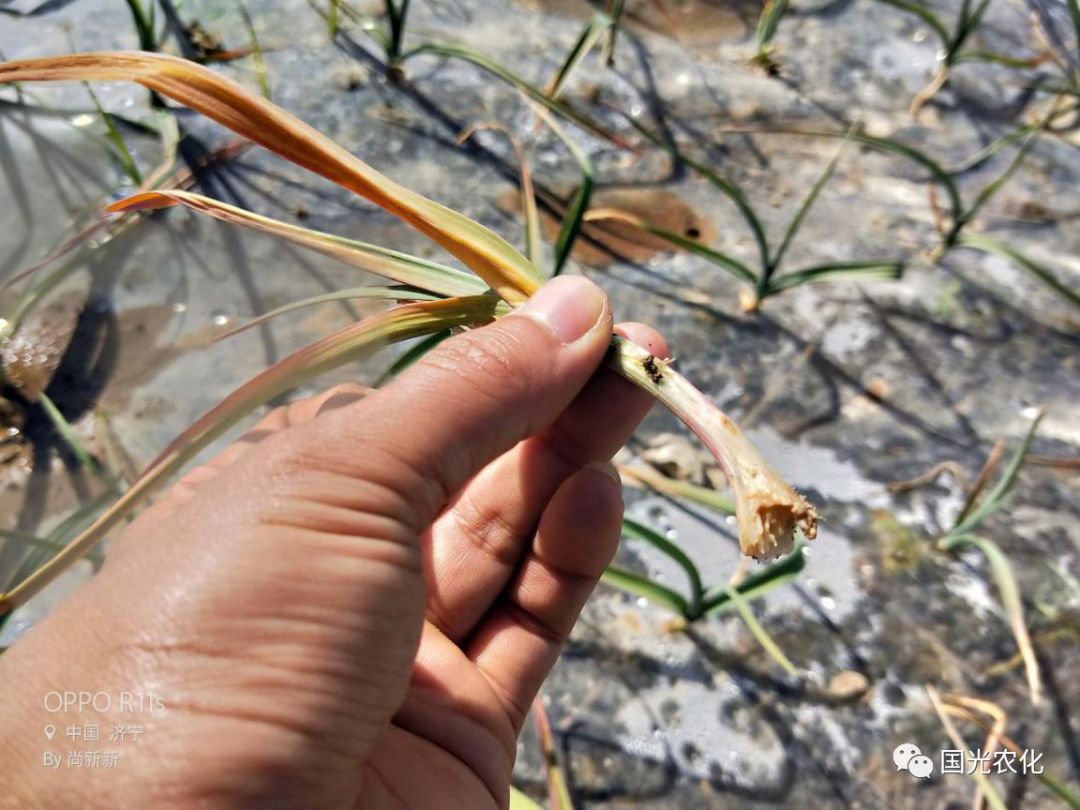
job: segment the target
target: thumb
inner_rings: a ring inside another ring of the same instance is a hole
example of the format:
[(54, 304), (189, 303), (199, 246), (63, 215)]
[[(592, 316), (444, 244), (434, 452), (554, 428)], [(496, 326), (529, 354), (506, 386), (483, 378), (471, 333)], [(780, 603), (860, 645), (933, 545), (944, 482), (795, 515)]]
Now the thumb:
[[(400, 514), (390, 515), (419, 532), (466, 481), (497, 456), (551, 424), (572, 401), (601, 363), (611, 341), (612, 321), (608, 299), (595, 284), (581, 276), (563, 276), (548, 282), (521, 308), (497, 322), (448, 339), (385, 388), (353, 404), (325, 413), (291, 437), (305, 461), (303, 468), (317, 475), (320, 468), (375, 482), (400, 495)], [(303, 487), (302, 475), (295, 477), (294, 486)]]

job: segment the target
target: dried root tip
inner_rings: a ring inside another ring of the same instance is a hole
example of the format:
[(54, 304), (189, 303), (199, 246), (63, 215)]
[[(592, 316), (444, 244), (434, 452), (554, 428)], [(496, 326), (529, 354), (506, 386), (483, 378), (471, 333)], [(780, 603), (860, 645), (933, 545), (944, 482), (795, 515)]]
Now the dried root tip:
[(808, 539), (816, 538), (816, 513), (813, 507), (772, 469), (733, 422), (710, 401), (665, 362), (621, 338), (616, 338), (607, 362), (610, 367), (655, 396), (694, 432), (715, 457), (728, 480), (734, 497), (742, 553), (757, 559), (770, 559), (790, 552), (794, 547), (796, 529)]
[(755, 518), (757, 525), (757, 531), (747, 533), (746, 538), (740, 531), (740, 543), (743, 553), (760, 560), (776, 558), (792, 551), (794, 547), (795, 531), (799, 530), (808, 539), (815, 539), (817, 532), (817, 518), (815, 508), (796, 494), (794, 503), (763, 503), (758, 506)]

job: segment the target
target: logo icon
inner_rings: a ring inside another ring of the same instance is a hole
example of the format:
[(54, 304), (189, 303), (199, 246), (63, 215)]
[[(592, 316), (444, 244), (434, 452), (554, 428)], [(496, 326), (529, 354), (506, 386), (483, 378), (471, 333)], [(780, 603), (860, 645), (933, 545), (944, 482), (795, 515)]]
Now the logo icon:
[(894, 748), (893, 759), (898, 771), (905, 771), (917, 778), (928, 778), (932, 775), (934, 768), (933, 760), (929, 757), (924, 755), (918, 747), (910, 743), (904, 743)]
[(43, 730), (45, 736), (48, 741), (50, 741), (55, 737), (56, 727), (52, 724), (45, 725)]

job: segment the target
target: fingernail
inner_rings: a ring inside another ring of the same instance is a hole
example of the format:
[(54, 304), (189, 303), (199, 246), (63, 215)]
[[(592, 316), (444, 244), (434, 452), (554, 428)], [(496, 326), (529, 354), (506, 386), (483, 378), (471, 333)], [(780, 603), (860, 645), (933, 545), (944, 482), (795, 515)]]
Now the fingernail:
[(530, 317), (546, 325), (563, 344), (569, 344), (583, 337), (595, 326), (603, 314), (605, 306), (605, 297), (597, 286), (582, 276), (560, 276), (548, 282), (537, 291), (517, 312)]
[(615, 482), (620, 490), (622, 489), (622, 479), (616, 467), (610, 462), (594, 462), (587, 465), (583, 469), (597, 472), (603, 474)]

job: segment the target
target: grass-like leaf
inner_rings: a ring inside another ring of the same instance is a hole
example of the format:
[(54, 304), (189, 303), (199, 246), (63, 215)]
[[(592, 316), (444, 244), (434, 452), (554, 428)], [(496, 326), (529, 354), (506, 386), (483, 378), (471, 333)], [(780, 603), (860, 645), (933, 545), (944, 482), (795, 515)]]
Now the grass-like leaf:
[(1076, 40), (1076, 46), (1080, 51), (1080, 0), (1067, 0), (1067, 4), (1074, 29)]
[(1041, 694), (1041, 681), (1038, 664), (1026, 625), (1019, 589), (1009, 561), (997, 545), (972, 533), (987, 517), (1002, 507), (1015, 482), (1043, 414), (1041, 410), (1033, 420), (1021, 443), (993, 488), (959, 517), (955, 526), (938, 544), (943, 550), (952, 550), (969, 545), (978, 548), (988, 560), (991, 573), (996, 583), (1015, 638), (1023, 659), (1033, 705), (1039, 703)]
[(43, 391), (38, 395), (37, 402), (49, 419), (57, 433), (79, 463), (89, 474), (99, 476), (107, 480), (98, 466), (77, 435), (74, 428), (49, 396)]
[(473, 49), (462, 45), (443, 43), (427, 43), (404, 53), (401, 58), (403, 62), (416, 56), (427, 54), (452, 59), (459, 59), (473, 64), (517, 89), (529, 98), (583, 129), (621, 148), (631, 148), (622, 138), (558, 99), (551, 97), (541, 89), (492, 59)]
[(249, 39), (251, 54), (262, 95), (268, 100), (272, 99), (272, 94), (262, 49), (251, 17), (242, 0), (236, 0), (237, 7)]
[(690, 558), (675, 544), (653, 529), (641, 523), (624, 517), (622, 527), (623, 535), (646, 543), (667, 556), (683, 569), (687, 576), (691, 593), (686, 613), (688, 619), (696, 618), (700, 613), (704, 589), (699, 570)]
[(614, 66), (614, 56), (619, 26), (620, 26), (625, 8), (625, 0), (608, 0), (607, 7), (607, 13), (611, 21), (602, 48), (601, 60), (609, 67)]
[(993, 513), (1002, 507), (1016, 480), (1044, 412), (1040, 410), (1031, 423), (1028, 429), (1001, 476), (991, 490), (965, 515), (961, 515), (950, 534), (964, 534), (973, 530)]
[[(157, 51), (157, 45), (152, 16), (147, 15), (146, 11), (143, 7), (141, 0), (126, 0), (136, 31), (141, 49), (148, 52)], [(149, 7), (152, 15), (156, 0), (150, 0)]]
[(585, 25), (571, 50), (558, 71), (549, 84), (547, 90), (549, 96), (553, 98), (559, 97), (573, 72), (579, 67), (586, 57), (613, 24), (611, 17), (602, 12), (594, 15), (592, 19)]
[(1033, 128), (1028, 132), (1016, 153), (1004, 171), (979, 191), (975, 198), (961, 216), (955, 219), (952, 227), (944, 239), (946, 247), (954, 246), (963, 228), (974, 219), (977, 214), (1004, 186), (1019, 168), (1036, 142), (1038, 135), (1042, 132), (1052, 119), (1049, 115), (1043, 118), (1039, 125)]
[(569, 258), (582, 227), (591, 199), (594, 183), (594, 173), (592, 164), (587, 155), (559, 125), (548, 116), (544, 116), (545, 122), (566, 146), (577, 163), (581, 173), (580, 183), (564, 213), (554, 247), (553, 276), (560, 274)]
[(179, 436), (151, 463), (142, 477), (91, 525), (45, 565), (0, 597), (0, 613), (6, 612), (23, 603), (43, 588), (71, 563), (84, 555), (136, 508), (145, 497), (234, 424), (274, 398), (327, 372), (389, 343), (442, 331), (455, 326), (481, 324), (493, 318), (498, 300), (495, 296), (485, 295), (406, 304), (364, 320), (333, 333), (292, 354), (259, 374), (212, 408)]
[(882, 3), (912, 14), (916, 16), (932, 29), (940, 40), (943, 47), (947, 45), (952, 37), (946, 25), (928, 8), (915, 0), (877, 0)]
[(446, 296), (476, 295), (484, 292), (488, 286), (476, 276), (441, 264), (375, 245), (320, 232), (261, 216), (211, 198), (185, 191), (155, 191), (139, 193), (110, 205), (108, 211), (115, 213), (163, 208), (181, 205), (225, 222), (255, 229), (316, 251), (358, 268), (400, 283), (413, 286)]
[(984, 235), (964, 234), (957, 241), (958, 246), (970, 248), (997, 255), (1007, 259), (1036, 278), (1076, 308), (1080, 308), (1080, 294), (1065, 283), (1049, 268), (1035, 261), (1008, 245)]
[(685, 236), (653, 225), (641, 218), (620, 210), (603, 208), (590, 210), (586, 215), (586, 221), (614, 220), (627, 223), (671, 243), (673, 246), (700, 257), (727, 270), (740, 280), (756, 286), (758, 277), (749, 267), (733, 257)]
[[(983, 709), (987, 702), (954, 695), (940, 697), (935, 694), (931, 697), (938, 697), (938, 703), (944, 714), (971, 722), (994, 734), (997, 729), (971, 709), (976, 708)], [(1080, 796), (1071, 790), (1067, 786), (1044, 770), (1032, 774), (1043, 784), (1071, 807), (1080, 810)], [(1014, 740), (1005, 734), (995, 734), (1001, 746), (1010, 751), (1017, 757), (1022, 757), (1024, 749)]]
[[(685, 155), (671, 144), (651, 132), (634, 119), (624, 113), (623, 118), (636, 130), (655, 145), (665, 150), (673, 160), (687, 167), (705, 179), (722, 193), (731, 201), (750, 229), (758, 248), (761, 268), (768, 267), (771, 262), (768, 241), (762, 224), (740, 188), (734, 182), (702, 163)], [(756, 277), (751, 273), (752, 279)]]
[(727, 586), (725, 591), (729, 600), (758, 643), (775, 662), (788, 674), (794, 677), (798, 675), (798, 670), (771, 636), (767, 632), (754, 613), (747, 600), (735, 587)]
[(1018, 57), (983, 49), (968, 49), (957, 52), (953, 60), (954, 65), (966, 62), (981, 62), (995, 64), (1014, 69), (1024, 69), (1036, 67), (1044, 61), (1044, 57), (1040, 56)]
[(942, 700), (935, 689), (927, 684), (926, 689), (933, 706), (947, 734), (956, 750), (960, 750), (965, 772), (970, 774), (978, 786), (980, 792), (994, 810), (1008, 810), (1008, 808), (986, 774), (982, 772), (978, 762), (971, 763), (972, 767), (968, 769), (967, 757), (971, 755), (965, 741), (949, 718)]
[(813, 266), (783, 274), (772, 279), (766, 289), (766, 294), (772, 294), (807, 283), (831, 281), (839, 279), (870, 280), (876, 279), (887, 280), (895, 280), (902, 277), (905, 266), (903, 260), (889, 259), (871, 259), (859, 261), (831, 263)]
[(836, 154), (831, 160), (810, 190), (791, 219), (779, 245), (773, 254), (769, 266), (765, 268), (760, 281), (761, 287), (759, 294), (764, 292), (772, 275), (780, 266), (783, 258), (798, 232), (803, 222), (824, 188), (832, 178), (851, 141), (850, 136), (852, 129), (841, 145)]
[(329, 0), (329, 4), (326, 12), (327, 32), (331, 39), (335, 39), (340, 29), (341, 5), (341, 0)]
[[(0, 539), (19, 543), (46, 552), (56, 552), (63, 548), (63, 542), (47, 537), (39, 537), (31, 533), (8, 529), (0, 529)], [(99, 554), (88, 554), (86, 558), (95, 564), (103, 563), (103, 556)]]
[(957, 184), (951, 173), (924, 152), (893, 138), (873, 136), (863, 132), (849, 130), (845, 132), (808, 127), (781, 125), (763, 125), (754, 129), (757, 131), (820, 137), (848, 138), (872, 149), (902, 157), (921, 166), (929, 172), (935, 181), (941, 185), (949, 199), (950, 215), (954, 221), (960, 219), (964, 212), (963, 201)]
[(998, 546), (991, 541), (972, 534), (959, 534), (951, 533), (941, 541), (941, 547), (946, 550), (954, 551), (965, 546), (975, 547), (983, 554), (989, 565), (991, 575), (995, 582), (1012, 631), (1023, 660), (1032, 703), (1037, 706), (1041, 699), (1041, 678), (1039, 666), (1026, 624), (1020, 590), (1008, 559)]
[(478, 131), (482, 129), (499, 131), (509, 140), (518, 160), (520, 181), (520, 194), (523, 220), (525, 224), (526, 238), (526, 256), (536, 269), (542, 265), (542, 231), (535, 190), (529, 165), (522, 143), (511, 130), (497, 123), (486, 123), (471, 127), (457, 137), (460, 144), (471, 138)]
[(402, 48), (408, 15), (410, 0), (384, 0), (390, 33), (387, 50), (391, 69), (397, 68), (403, 53)]
[(200, 112), (237, 133), (383, 207), (435, 241), (479, 275), (509, 303), (521, 303), (539, 286), (531, 263), (503, 239), (459, 213), (434, 202), (392, 181), (310, 126), (261, 97), (249, 93), (237, 83), (209, 69), (186, 60), (159, 54), (121, 52), (113, 53), (82, 54), (0, 63), (0, 84), (21, 81), (133, 81)]
[(80, 532), (84, 530), (94, 519), (115, 497), (115, 493), (109, 488), (82, 503), (73, 513), (69, 515), (46, 536), (41, 544), (31, 544), (32, 551), (6, 579), (3, 584), (5, 588), (24, 579), (38, 569), (63, 548)]
[(978, 26), (988, 9), (991, 0), (980, 0), (979, 4), (972, 10), (971, 5), (971, 0), (963, 0), (962, 6), (956, 30), (947, 47), (946, 64), (953, 64), (962, 47)]
[(542, 697), (538, 695), (534, 700), (532, 709), (535, 727), (545, 763), (549, 792), (549, 801), (551, 810), (574, 810), (565, 772), (560, 763), (549, 718), (543, 703)]
[(929, 171), (932, 176), (944, 189), (949, 199), (950, 213), (954, 221), (962, 216), (963, 205), (958, 186), (948, 171), (922, 151), (894, 139), (868, 135), (864, 133), (854, 133), (847, 135), (840, 133), (831, 133), (835, 137), (850, 137), (859, 142), (874, 149), (903, 157), (920, 165)]
[(767, 71), (769, 76), (779, 76), (779, 64), (774, 57), (772, 41), (781, 18), (786, 10), (789, 0), (765, 0), (756, 31), (757, 48), (753, 62)]
[(413, 287), (401, 286), (383, 287), (369, 286), (344, 289), (295, 301), (274, 309), (245, 322), (215, 338), (213, 342), (219, 342), (266, 323), (284, 314), (313, 306), (350, 300), (368, 299), (392, 301), (396, 302), (437, 300), (441, 297)]
[(509, 810), (545, 810), (542, 807), (525, 794), (512, 785), (510, 787)]
[(85, 88), (91, 99), (94, 107), (103, 123), (106, 129), (106, 137), (111, 145), (114, 156), (120, 164), (131, 182), (136, 185), (142, 184), (143, 180), (141, 173), (123, 137), (119, 131), (112, 117), (103, 108), (97, 96), (89, 85), (84, 84)]
[(602, 575), (602, 581), (612, 586), (629, 593), (646, 599), (679, 615), (684, 618), (688, 617), (689, 605), (685, 598), (673, 590), (639, 575), (614, 566), (609, 566)]
[[(796, 543), (794, 550), (789, 554), (762, 567), (746, 576), (735, 588), (744, 599), (750, 600), (759, 598), (774, 589), (795, 579), (805, 568), (804, 544), (800, 541)], [(728, 591), (731, 586), (725, 585), (709, 590), (704, 597), (703, 610), (707, 616), (720, 613), (734, 608)]]
[(756, 33), (757, 41), (760, 47), (768, 44), (773, 38), (780, 21), (787, 7), (787, 0), (767, 0), (760, 15)]

